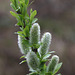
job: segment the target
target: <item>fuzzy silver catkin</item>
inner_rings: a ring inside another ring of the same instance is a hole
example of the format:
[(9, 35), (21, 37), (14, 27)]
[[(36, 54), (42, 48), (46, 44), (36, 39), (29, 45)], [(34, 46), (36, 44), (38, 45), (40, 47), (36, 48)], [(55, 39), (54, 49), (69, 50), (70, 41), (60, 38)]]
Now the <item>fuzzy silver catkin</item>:
[(47, 68), (47, 72), (53, 72), (55, 68), (59, 61), (59, 57), (57, 55), (53, 55), (55, 56), (52, 56), (51, 60), (48, 65)]
[(33, 45), (35, 45), (39, 43), (40, 39), (40, 27), (38, 23), (34, 23), (31, 28), (30, 31), (30, 43)]
[(26, 59), (27, 57), (27, 62), (30, 69), (33, 70), (38, 70), (40, 63), (39, 59), (35, 53), (31, 51), (29, 52), (28, 53)]
[(41, 40), (42, 45), (39, 47), (38, 51), (40, 55), (41, 56), (42, 56), (48, 53), (49, 47), (51, 43), (51, 34), (48, 32), (46, 32), (43, 36)]
[(25, 54), (26, 55), (29, 51), (31, 49), (25, 46), (25, 43), (22, 42), (25, 40), (25, 39), (19, 35), (18, 36), (18, 45), (22, 54)]

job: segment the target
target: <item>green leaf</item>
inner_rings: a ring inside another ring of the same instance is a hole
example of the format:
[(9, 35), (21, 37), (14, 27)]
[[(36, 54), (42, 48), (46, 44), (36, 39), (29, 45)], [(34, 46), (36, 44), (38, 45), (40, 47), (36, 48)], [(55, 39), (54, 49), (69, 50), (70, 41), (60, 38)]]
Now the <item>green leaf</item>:
[(46, 72), (46, 67), (47, 67), (45, 63), (44, 65), (44, 69)]
[(50, 53), (55, 53), (55, 51), (52, 51), (48, 53), (52, 54)]
[(20, 57), (20, 59), (27, 57), (23, 55), (23, 56)]
[(34, 1), (34, 0), (27, 6), (29, 7)]
[(25, 4), (28, 5), (29, 4), (29, 0), (25, 0)]
[(45, 55), (44, 55), (42, 60), (44, 60), (50, 57), (51, 55), (52, 54), (47, 54)]
[(21, 22), (20, 21), (15, 25), (21, 26)]
[(16, 10), (16, 11), (19, 15), (21, 12), (20, 13), (20, 8), (19, 6)]
[(33, 72), (28, 75), (38, 75), (38, 73), (37, 72)]
[(38, 52), (36, 53), (38, 58), (40, 59), (40, 56)]
[(23, 33), (27, 36), (25, 37), (29, 37), (29, 26), (26, 26), (23, 31)]
[(61, 63), (57, 64), (57, 65), (53, 73), (54, 74), (56, 74), (61, 67), (62, 65), (62, 63)]
[(17, 23), (21, 25), (19, 26), (24, 26), (23, 17), (23, 15), (22, 14), (18, 14), (18, 15), (20, 19), (18, 22), (20, 23)]
[(25, 0), (19, 0), (20, 3), (24, 3), (25, 5)]
[(22, 26), (23, 24), (22, 20), (22, 16), (19, 14), (14, 13), (16, 12), (10, 11), (11, 15), (15, 17), (16, 17), (17, 21), (18, 21), (17, 25), (21, 26), (20, 25)]
[(17, 18), (17, 20), (20, 20), (19, 16), (17, 15), (19, 14), (14, 13), (16, 12), (10, 11), (11, 15)]
[(15, 7), (12, 2), (10, 5), (15, 11), (16, 9)]
[(38, 49), (40, 47), (40, 43), (36, 44), (34, 44), (30, 46)]
[(33, 19), (37, 13), (37, 11), (35, 10), (31, 13), (30, 17), (31, 23)]
[(22, 14), (18, 14), (19, 18), (20, 16), (20, 21), (23, 21), (23, 15)]
[(33, 12), (32, 7), (30, 10), (30, 14)]
[(26, 16), (27, 17), (25, 17), (28, 21), (30, 18)]
[(13, 3), (14, 3), (14, 0), (9, 0)]
[(32, 22), (32, 24), (36, 22), (38, 19), (36, 18), (34, 18)]
[(24, 31), (19, 31), (15, 33), (21, 36), (21, 37), (25, 38), (25, 36), (23, 32)]
[(52, 72), (47, 72), (49, 73), (45, 73), (45, 75), (52, 75)]
[(23, 28), (20, 27), (20, 28), (23, 32)]
[(22, 61), (18, 64), (21, 64), (27, 61), (25, 60)]
[(50, 60), (47, 59), (43, 59), (45, 60), (40, 61), (44, 63)]
[(17, 9), (18, 9), (18, 0), (14, 0), (14, 4)]
[(29, 47), (29, 41), (25, 39), (23, 42), (24, 43), (25, 43), (26, 47), (28, 45)]
[(24, 17), (27, 13), (27, 5), (25, 3), (22, 8), (22, 13)]
[(24, 33), (21, 31), (19, 31), (16, 33), (22, 35)]
[(22, 12), (26, 10), (24, 9), (26, 4), (25, 5), (25, 0), (19, 0), (20, 3), (19, 3), (21, 15), (22, 14), (24, 13)]

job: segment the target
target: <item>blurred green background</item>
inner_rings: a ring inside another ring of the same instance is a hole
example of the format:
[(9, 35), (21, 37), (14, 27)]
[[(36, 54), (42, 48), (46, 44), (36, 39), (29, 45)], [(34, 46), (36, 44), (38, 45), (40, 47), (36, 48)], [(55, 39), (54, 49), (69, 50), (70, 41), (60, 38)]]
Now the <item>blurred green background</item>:
[[(52, 36), (52, 43), (50, 47), (50, 50), (55, 50), (56, 52), (55, 54), (59, 55), (60, 59), (63, 63), (63, 65), (59, 72), (63, 73), (61, 74), (64, 75), (75, 75), (75, 0), (35, 0), (35, 2), (28, 8), (28, 12), (30, 8), (36, 9), (38, 12), (37, 16), (35, 16), (39, 18), (39, 21), (38, 21), (41, 27), (41, 36), (44, 32), (48, 31), (51, 32)], [(10, 6), (10, 0), (0, 0), (0, 75), (25, 75), (29, 72), (28, 69), (27, 64), (25, 63), (21, 65), (19, 65), (19, 63), (21, 60), (19, 59), (22, 54), (21, 54), (17, 44), (17, 35), (13, 34), (18, 30), (19, 30), (19, 28), (15, 26), (16, 22), (17, 22), (15, 18), (11, 16), (10, 12), (8, 11), (13, 10)], [(31, 1), (33, 0), (29, 0)]]

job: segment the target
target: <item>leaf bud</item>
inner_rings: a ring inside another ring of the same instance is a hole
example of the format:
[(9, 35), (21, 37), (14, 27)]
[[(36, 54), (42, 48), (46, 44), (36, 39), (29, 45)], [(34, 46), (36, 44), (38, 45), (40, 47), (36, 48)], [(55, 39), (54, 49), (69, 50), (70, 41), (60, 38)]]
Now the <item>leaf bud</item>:
[(48, 53), (49, 47), (51, 43), (51, 34), (48, 32), (47, 32), (42, 36), (41, 43), (42, 43), (38, 50), (38, 51), (40, 55), (41, 56), (42, 56)]
[(38, 70), (40, 63), (39, 59), (35, 53), (31, 51), (29, 53), (28, 51), (27, 58), (27, 62), (30, 69), (31, 70)]
[(59, 57), (57, 55), (53, 55), (55, 56), (52, 56), (51, 60), (48, 65), (47, 70), (47, 72), (53, 72), (55, 68), (59, 61)]
[(30, 48), (26, 46), (25, 39), (19, 35), (18, 36), (18, 45), (22, 54), (26, 54), (25, 55), (29, 52)]
[(30, 31), (30, 42), (33, 46), (39, 43), (40, 39), (40, 27), (38, 23), (34, 23), (31, 28)]

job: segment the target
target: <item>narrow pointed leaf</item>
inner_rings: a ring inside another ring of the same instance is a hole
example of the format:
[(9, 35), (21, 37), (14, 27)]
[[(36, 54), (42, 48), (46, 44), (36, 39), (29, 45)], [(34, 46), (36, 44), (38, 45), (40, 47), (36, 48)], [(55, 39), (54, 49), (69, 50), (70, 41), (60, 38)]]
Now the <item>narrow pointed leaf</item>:
[(35, 10), (31, 13), (30, 17), (31, 23), (33, 19), (37, 13), (37, 11)]
[(17, 20), (20, 20), (19, 16), (17, 15), (19, 14), (14, 13), (16, 12), (10, 11), (11, 15), (17, 18)]
[(19, 63), (20, 64), (25, 63), (27, 61), (25, 60), (24, 60)]
[(62, 63), (58, 63), (60, 64), (57, 64), (55, 70), (54, 69), (54, 74), (56, 74), (61, 67), (62, 65)]
[(11, 2), (10, 6), (15, 10), (17, 9), (15, 7)]
[(20, 59), (27, 57), (25, 56), (21, 56)]
[(25, 4), (28, 5), (29, 4), (29, 0), (25, 0)]
[(51, 55), (52, 54), (48, 54), (44, 55), (44, 56), (42, 60), (49, 58)]
[(36, 22), (38, 19), (36, 18), (34, 18), (32, 22), (32, 24)]

